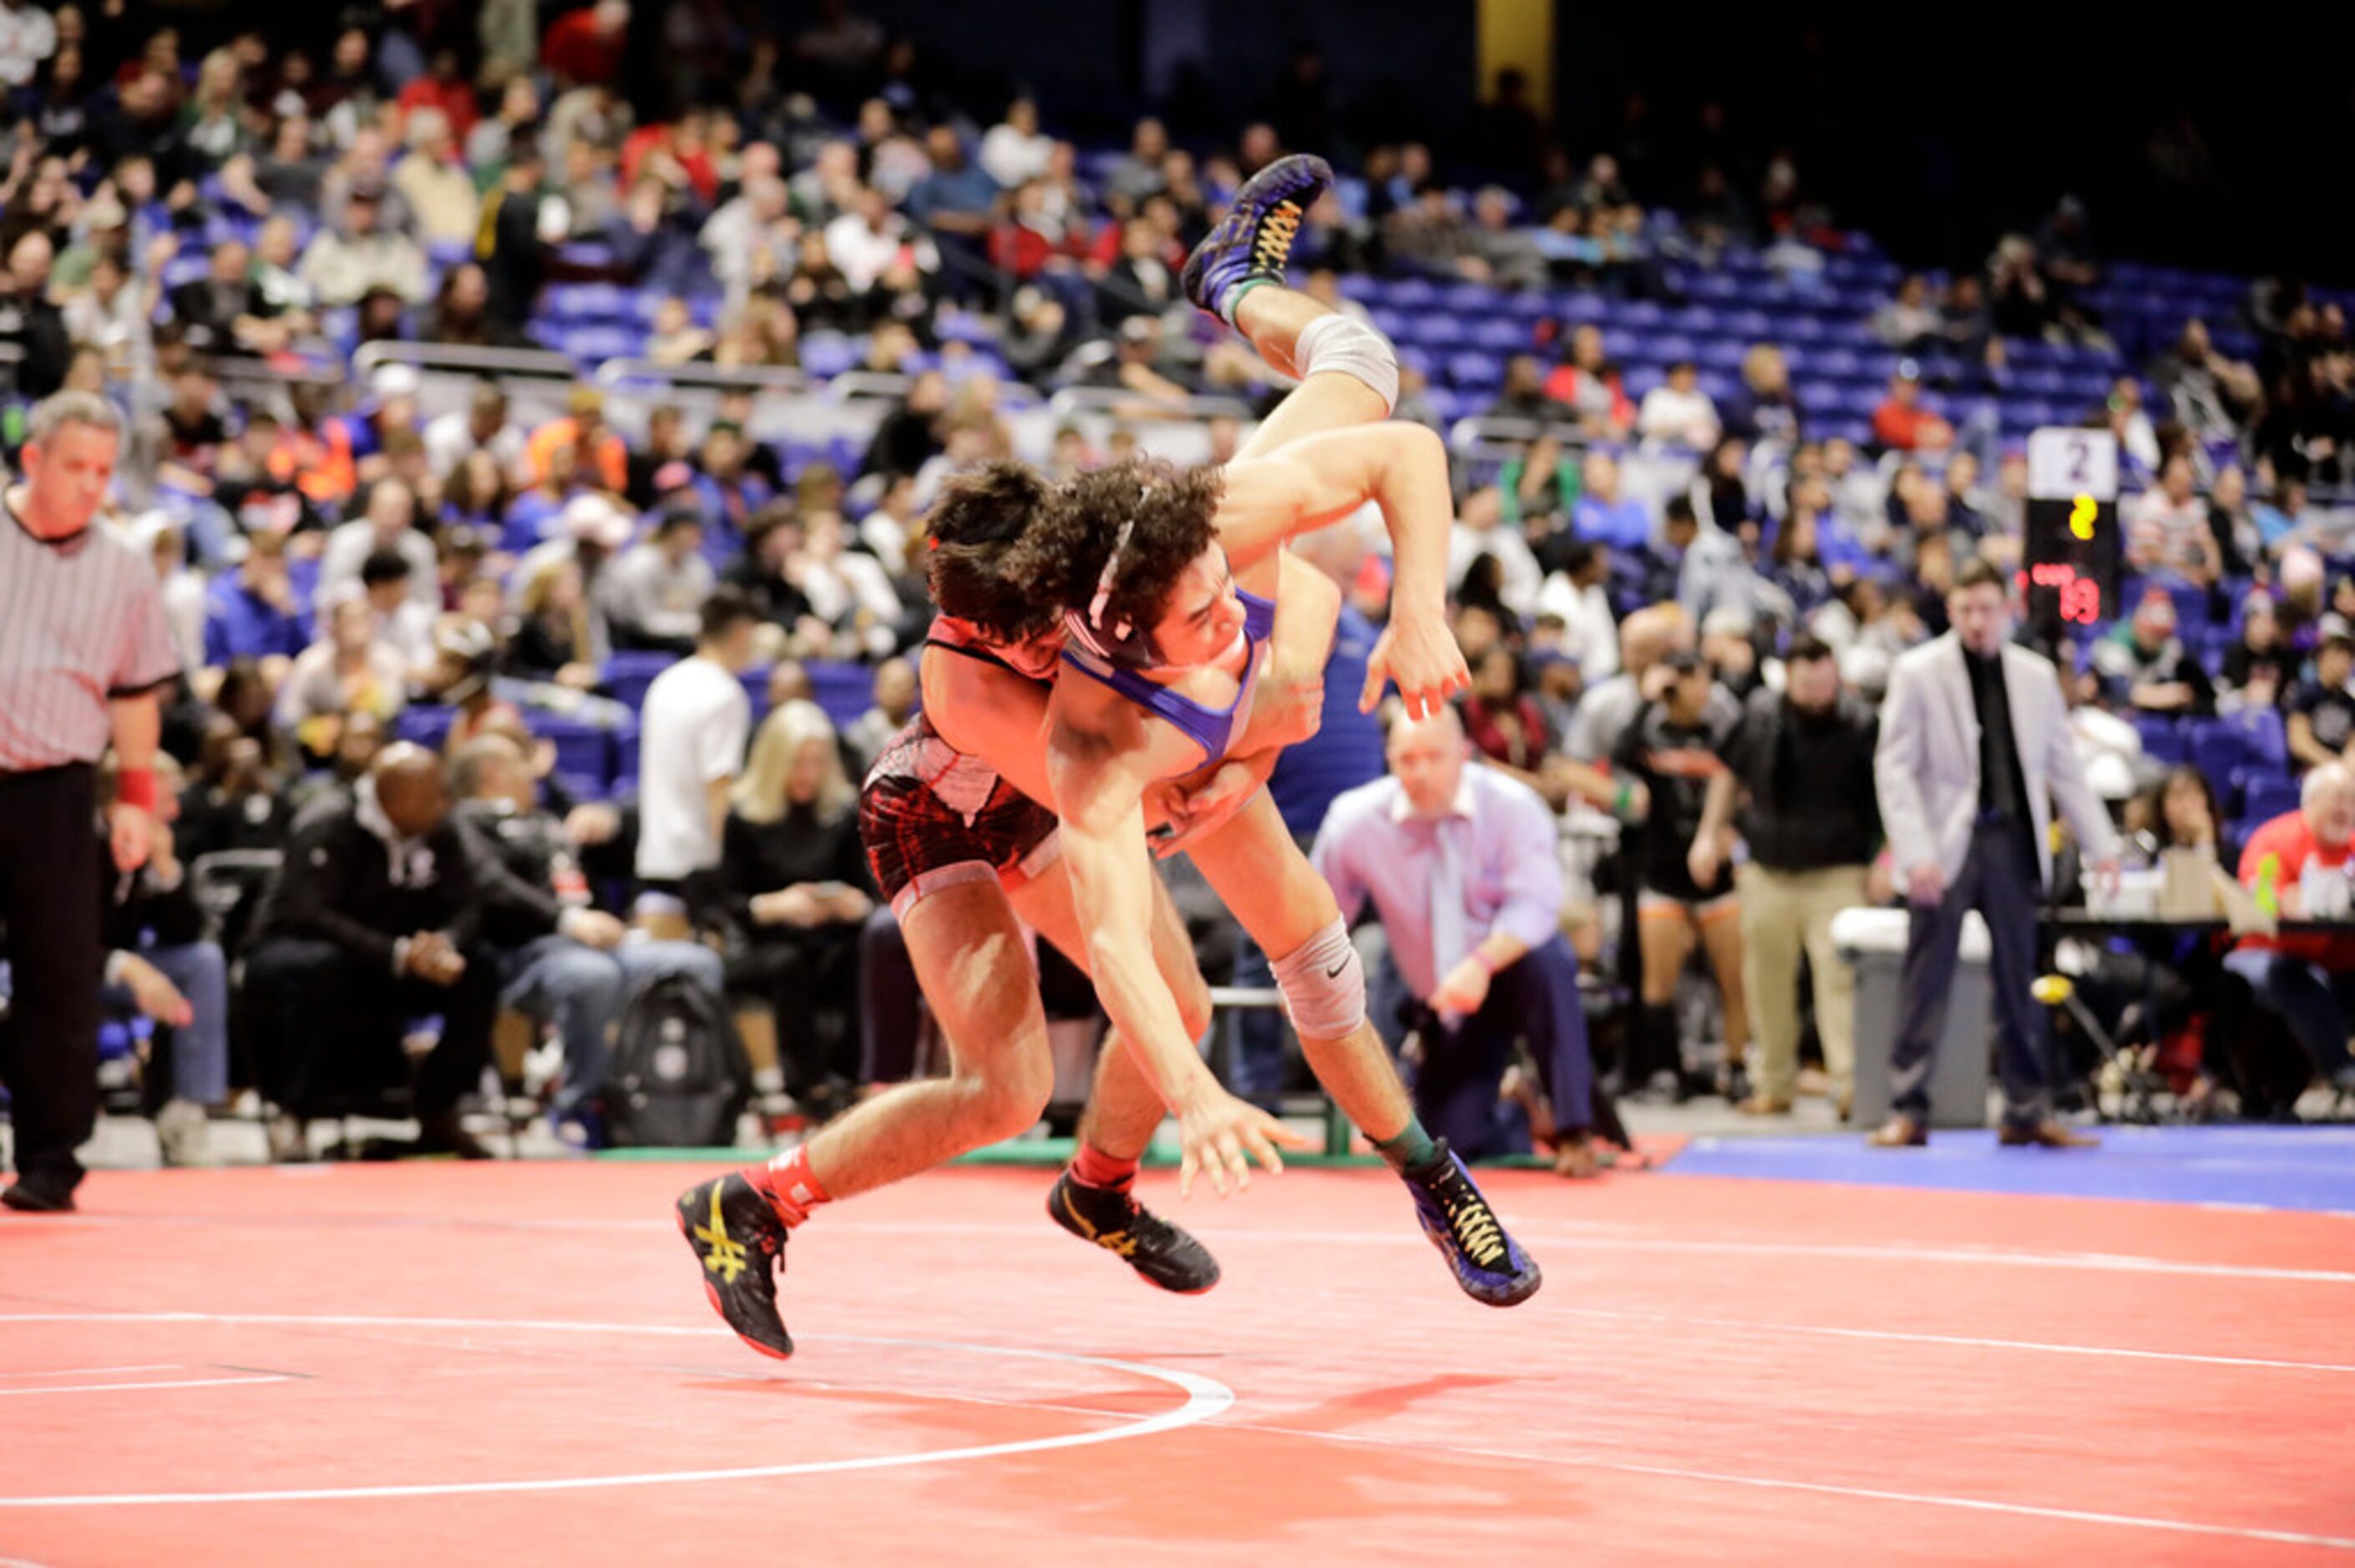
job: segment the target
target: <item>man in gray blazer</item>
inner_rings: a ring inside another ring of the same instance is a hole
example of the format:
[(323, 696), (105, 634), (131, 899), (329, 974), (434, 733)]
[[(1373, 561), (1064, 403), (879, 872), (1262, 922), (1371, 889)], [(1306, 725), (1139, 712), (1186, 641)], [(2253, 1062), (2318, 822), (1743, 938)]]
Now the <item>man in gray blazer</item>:
[(2001, 1031), (2002, 1144), (2066, 1148), (2094, 1144), (2051, 1116), (2049, 1037), (2044, 1014), (2030, 991), (2036, 970), (2038, 910), (2051, 876), (2050, 821), (2056, 804), (2092, 867), (2105, 879), (2117, 871), (2117, 836), (2077, 761), (2058, 676), (2048, 660), (2008, 642), (2010, 621), (2004, 577), (1993, 565), (1975, 558), (1962, 567), (1946, 599), (1953, 631), (1903, 654), (1893, 666), (1874, 761), (1881, 819), (1912, 912), (1893, 1059), (1893, 1116), (1867, 1140), (1877, 1148), (1926, 1143), (1929, 1083), (1955, 966), (1964, 915), (1976, 906), (1989, 930), (1995, 1011)]

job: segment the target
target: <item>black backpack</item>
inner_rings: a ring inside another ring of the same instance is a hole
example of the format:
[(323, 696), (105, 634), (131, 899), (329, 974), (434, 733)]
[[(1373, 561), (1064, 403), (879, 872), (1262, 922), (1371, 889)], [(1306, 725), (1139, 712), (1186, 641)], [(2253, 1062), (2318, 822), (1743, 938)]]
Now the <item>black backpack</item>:
[(606, 1100), (608, 1137), (614, 1147), (712, 1148), (735, 1143), (738, 1118), (749, 1101), (751, 1074), (744, 1047), (722, 998), (682, 975), (652, 978), (628, 996), (620, 1016)]

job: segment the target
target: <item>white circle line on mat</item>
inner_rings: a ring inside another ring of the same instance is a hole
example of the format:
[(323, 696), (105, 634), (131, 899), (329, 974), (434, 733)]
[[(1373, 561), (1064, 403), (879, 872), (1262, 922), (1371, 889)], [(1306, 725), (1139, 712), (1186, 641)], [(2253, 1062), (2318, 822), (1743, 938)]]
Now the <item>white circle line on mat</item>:
[[(924, 1452), (764, 1466), (534, 1479), (429, 1483), (226, 1492), (133, 1493), (0, 1497), (0, 1508), (113, 1507), (365, 1499), (550, 1491), (767, 1478), (963, 1462), (1144, 1437), (1209, 1420), (1231, 1408), (1236, 1397), (1227, 1385), (1194, 1372), (1077, 1353), (922, 1339), (830, 1334), (807, 1337), (815, 1341), (940, 1350), (1082, 1366), (1126, 1373), (1178, 1388), (1188, 1396), (1183, 1404), (1161, 1414), (1107, 1429)], [(378, 1316), (185, 1312), (99, 1313), (0, 1314), (0, 1323), (165, 1323), (517, 1330), (538, 1332), (709, 1337), (727, 1334), (722, 1329), (659, 1325)]]

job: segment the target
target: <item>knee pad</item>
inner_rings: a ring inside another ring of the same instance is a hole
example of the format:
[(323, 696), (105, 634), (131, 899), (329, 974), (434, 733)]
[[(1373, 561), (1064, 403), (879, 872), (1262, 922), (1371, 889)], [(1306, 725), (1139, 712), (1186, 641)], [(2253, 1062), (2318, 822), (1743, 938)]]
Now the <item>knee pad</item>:
[(1316, 372), (1338, 372), (1359, 381), (1381, 397), (1386, 416), (1394, 408), (1401, 381), (1395, 350), (1380, 332), (1350, 316), (1337, 313), (1316, 318), (1297, 334), (1293, 355), (1295, 367), (1303, 380)]
[(1293, 952), (1273, 963), (1273, 969), (1289, 1016), (1296, 1032), (1305, 1038), (1337, 1039), (1353, 1033), (1367, 1018), (1367, 991), (1362, 965), (1344, 923), (1337, 918)]

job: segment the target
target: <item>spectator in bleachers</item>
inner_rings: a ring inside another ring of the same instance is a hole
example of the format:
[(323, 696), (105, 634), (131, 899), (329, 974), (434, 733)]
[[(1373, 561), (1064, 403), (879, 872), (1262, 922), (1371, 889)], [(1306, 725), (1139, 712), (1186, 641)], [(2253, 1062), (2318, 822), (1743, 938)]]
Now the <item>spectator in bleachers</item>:
[(62, 384), (71, 346), (61, 312), (48, 294), (55, 250), (48, 234), (35, 228), (21, 235), (7, 248), (5, 275), (0, 275), (0, 342), (16, 345), (24, 355), (15, 367), (16, 388), (23, 397), (37, 399), (48, 396)]
[(1383, 218), (1380, 228), (1383, 250), (1393, 270), (1459, 276), (1462, 262), (1475, 259), (1472, 235), (1444, 183), (1428, 176), (1415, 188), (1412, 200)]
[(1704, 526), (1736, 534), (1757, 512), (1750, 494), (1747, 479), (1748, 450), (1739, 438), (1726, 437), (1710, 443), (1690, 492), (1698, 514)]
[(609, 1040), (624, 1001), (636, 987), (663, 975), (680, 974), (719, 994), (723, 982), (722, 964), (712, 949), (692, 942), (626, 942), (627, 930), (620, 919), (588, 906), (588, 891), (564, 824), (537, 803), (535, 781), (524, 752), (503, 735), (486, 734), (457, 748), (450, 766), (455, 820), (469, 835), (481, 886), (483, 942), (496, 958), (501, 979), (500, 1003), (555, 1027), (563, 1046), (565, 1067), (552, 1107), (559, 1121), (578, 1124), (591, 1147), (602, 1142), (602, 1097), (610, 1057)]
[(578, 560), (549, 556), (523, 579), (517, 623), (505, 652), (505, 672), (519, 679), (551, 682), (581, 691), (595, 686), (604, 652), (602, 620), (590, 600)]
[(412, 569), (407, 591), (430, 611), (439, 608), (436, 574), (437, 557), (431, 537), (418, 528), (416, 494), (404, 480), (388, 475), (369, 486), (364, 514), (338, 526), (329, 536), (321, 556), (314, 603), (325, 606), (346, 583), (358, 583), (363, 565), (373, 556), (388, 551), (407, 561)]
[[(2348, 1042), (2355, 1012), (2355, 938), (2331, 935), (2282, 936), (2244, 936), (2226, 959), (2227, 967), (2249, 982), (2259, 1007), (2281, 1019), (2324, 1081), (2340, 1094), (2355, 1093), (2355, 1063), (2350, 1060)], [(2345, 867), (2355, 830), (2355, 774), (2335, 759), (2317, 766), (2304, 779), (2299, 808), (2257, 828), (2242, 853), (2238, 874), (2244, 885), (2275, 889), (2281, 916), (2288, 919), (2345, 912)]]
[(247, 348), (252, 326), (270, 313), (252, 284), (250, 275), (250, 252), (244, 243), (231, 238), (213, 248), (208, 274), (170, 290), (168, 297), (174, 318), (193, 331), (200, 330), (218, 352)]
[[(1698, 366), (1687, 358), (1669, 365), (1665, 380), (1646, 394), (1637, 414), (1636, 433), (1645, 440), (1706, 451), (1718, 444), (1722, 427), (1713, 402), (1700, 387)], [(1736, 448), (1746, 454), (1736, 438)]]
[(422, 430), (430, 468), (434, 473), (446, 476), (456, 472), (467, 458), (479, 451), (492, 457), (500, 474), (512, 481), (527, 473), (527, 436), (520, 426), (511, 421), (508, 399), (496, 383), (486, 379), (477, 384), (465, 409), (452, 409), (431, 419)]
[(1559, 364), (1544, 376), (1543, 393), (1549, 399), (1568, 408), (1571, 418), (1590, 439), (1624, 439), (1633, 429), (1636, 408), (1622, 391), (1618, 369), (1607, 360), (1602, 331), (1589, 323), (1576, 327), (1569, 335)]
[(620, 77), (623, 67), (631, 10), (627, 0), (600, 0), (559, 17), (543, 31), (539, 51), (539, 61), (558, 81), (576, 85), (609, 86)]
[(1539, 360), (1533, 355), (1513, 355), (1507, 362), (1501, 389), (1487, 411), (1487, 418), (1548, 423), (1567, 418), (1572, 413), (1549, 392), (1546, 376)]
[(234, 660), (278, 661), (287, 665), (301, 653), (307, 641), (304, 618), (293, 592), (287, 568), (285, 536), (272, 530), (249, 535), (244, 557), (233, 570), (216, 575), (208, 589), (201, 663), (205, 668), (222, 669)]
[(298, 1118), (326, 1103), (356, 1071), (406, 1070), (399, 1049), (408, 1019), (431, 1013), (443, 1019), (440, 1038), (415, 1075), (414, 1111), (421, 1128), (415, 1152), (485, 1156), (459, 1123), (458, 1106), (487, 1060), (497, 993), (496, 969), (476, 942), (482, 916), (474, 865), (461, 828), (449, 818), (450, 796), (441, 760), (418, 747), (399, 743), (382, 752), (349, 809), (322, 809), (297, 828), (256, 918), (245, 983), (272, 1100)]
[(432, 661), (434, 627), (441, 606), (438, 571), (426, 580), (430, 595), (421, 600), (413, 588), (418, 575), (414, 563), (400, 551), (381, 549), (372, 552), (363, 562), (357, 580), (362, 597), (376, 619), (375, 641), (393, 652), (413, 676)]
[(1640, 552), (1649, 545), (1654, 529), (1652, 512), (1641, 502), (1622, 494), (1622, 474), (1618, 461), (1609, 451), (1591, 448), (1582, 465), (1581, 493), (1572, 512), (1572, 527), (1580, 539), (1631, 554)]
[(773, 175), (756, 175), (746, 180), (740, 194), (719, 207), (702, 226), (698, 238), (713, 273), (723, 287), (731, 304), (741, 304), (756, 284), (790, 277), (798, 253), (802, 227), (791, 214), (790, 193), (784, 181)]
[(2355, 694), (2349, 691), (2350, 677), (2355, 675), (2355, 637), (2340, 630), (2324, 637), (2314, 655), (2312, 678), (2292, 688), (2286, 701), (2286, 737), (2292, 762), (2301, 768), (2320, 767), (2343, 758), (2355, 761)]
[(1893, 451), (1942, 450), (1953, 445), (1954, 429), (1944, 418), (1921, 404), (1921, 373), (1918, 366), (1910, 359), (1902, 361), (1890, 380), (1887, 397), (1875, 411), (1871, 421), (1874, 439), (1881, 447)]
[(1872, 334), (1886, 346), (1908, 354), (1928, 353), (1943, 335), (1944, 321), (1930, 299), (1928, 281), (1919, 273), (1903, 277), (1894, 296), (1877, 310), (1870, 322)]
[(2139, 476), (2157, 476), (2164, 460), (2156, 427), (2144, 406), (2141, 382), (2133, 376), (2121, 376), (2116, 378), (2101, 410), (2101, 420), (2117, 438), (2128, 473)]
[(650, 535), (620, 556), (598, 577), (598, 602), (618, 649), (689, 652), (696, 647), (701, 626), (701, 609), (716, 584), (716, 575), (701, 550), (705, 531), (700, 514), (694, 506), (674, 504), (660, 514)]
[(2198, 494), (2192, 461), (2187, 454), (2178, 454), (2166, 461), (2156, 487), (2131, 500), (2123, 510), (2126, 535), (2126, 560), (2131, 570), (2161, 578), (2209, 588), (2217, 582), (2222, 565), (2218, 542), (2211, 527), (2208, 504)]
[(2115, 627), (2094, 644), (2093, 662), (2106, 698), (2112, 704), (2147, 714), (2201, 714), (2213, 712), (2216, 700), (2210, 678), (2199, 657), (2179, 639), (2176, 603), (2163, 588), (2148, 588), (2128, 621)]
[(629, 483), (628, 455), (625, 441), (606, 423), (604, 393), (593, 387), (575, 387), (568, 396), (568, 414), (536, 427), (527, 440), (527, 461), (535, 478), (546, 473), (552, 452), (566, 446), (573, 449), (581, 476), (594, 487), (613, 494), (623, 493)]
[(742, 594), (720, 588), (701, 602), (694, 652), (664, 671), (646, 690), (641, 714), (640, 823), (635, 866), (641, 887), (638, 915), (656, 937), (682, 937), (716, 901), (722, 832), (735, 780), (742, 770), (750, 722), (750, 702), (739, 677), (751, 662), (758, 614)]
[(1502, 187), (1490, 185), (1476, 193), (1473, 208), (1474, 223), (1465, 237), (1466, 253), (1455, 261), (1456, 270), (1465, 278), (1510, 291), (1540, 288), (1549, 279), (1549, 265), (1544, 252), (1531, 234), (1513, 222), (1513, 197)]
[(483, 267), (489, 286), (492, 310), (503, 321), (519, 324), (532, 316), (546, 274), (550, 238), (562, 238), (557, 220), (562, 212), (542, 193), (546, 174), (545, 150), (537, 139), (521, 133), (510, 142), (506, 166), (493, 189), (485, 195), (474, 238), (474, 259)]
[(1054, 144), (1052, 139), (1040, 132), (1038, 106), (1031, 98), (1025, 96), (1015, 98), (1007, 106), (1004, 120), (983, 136), (977, 154), (979, 165), (999, 187), (1011, 191), (1046, 174)]
[(462, 263), (446, 270), (417, 331), (419, 341), (455, 345), (506, 349), (538, 347), (527, 332), (491, 310), (489, 278), (479, 264)]
[(341, 216), (314, 235), (303, 258), (298, 275), (325, 306), (354, 305), (371, 289), (386, 289), (409, 304), (421, 303), (427, 292), (425, 256), (413, 240), (383, 224), (385, 187), (371, 181), (355, 183), (346, 193)]
[(2205, 322), (2196, 316), (2186, 319), (2172, 348), (2151, 366), (2151, 377), (2167, 399), (2175, 419), (2202, 443), (2232, 440), (2262, 399), (2262, 385), (2254, 368), (2215, 350)]
[(788, 1090), (803, 1099), (834, 1097), (856, 1072), (858, 938), (874, 904), (871, 880), (858, 832), (857, 790), (846, 775), (833, 725), (814, 703), (790, 702), (772, 712), (756, 735), (725, 825), (720, 866), (731, 933), (730, 984), (770, 1001), (775, 1015)]
[(827, 509), (804, 513), (800, 587), (809, 600), (814, 617), (834, 629), (836, 656), (880, 658), (891, 654), (900, 645), (904, 609), (888, 572), (874, 556), (847, 548), (847, 532), (839, 512)]
[(478, 223), (480, 204), (474, 180), (464, 162), (460, 144), (464, 132), (440, 107), (421, 107), (409, 113), (403, 136), (407, 151), (391, 169), (389, 185), (400, 193), (414, 219), (411, 234), (428, 248), (472, 241)]
[(1147, 196), (1165, 188), (1164, 164), (1170, 150), (1167, 130), (1161, 120), (1147, 116), (1135, 121), (1129, 149), (1113, 163), (1104, 181), (1107, 196), (1136, 206)]
[[(314, 127), (305, 115), (293, 112), (279, 119), (266, 151), (251, 155), (250, 179), (255, 191), (272, 211), (295, 211), (315, 217), (323, 207), (323, 193), (330, 162), (319, 155), (313, 139)], [(232, 175), (233, 167), (224, 169), (225, 181)]]
[(793, 503), (777, 501), (755, 513), (747, 524), (744, 549), (721, 574), (720, 581), (743, 594), (767, 625), (779, 629), (794, 646), (824, 646), (831, 630), (813, 618), (810, 599), (798, 582), (804, 573), (803, 534)]
[(389, 722), (406, 705), (409, 665), (400, 653), (378, 638), (378, 616), (357, 587), (324, 601), (322, 637), (296, 659), (278, 694), (275, 721), (313, 758), (323, 758), (334, 751), (345, 715), (363, 710)]
[[(1789, 378), (1787, 364), (1780, 349), (1769, 343), (1753, 344), (1743, 355), (1739, 383), (1721, 411), (1724, 433), (1743, 440), (1754, 448), (1766, 441), (1788, 446), (1798, 441), (1804, 417)], [(1696, 447), (1713, 443), (1695, 442)]]
[(863, 779), (884, 747), (909, 719), (920, 696), (914, 667), (907, 659), (894, 657), (876, 665), (871, 692), (873, 705), (845, 730), (842, 739), (853, 777)]
[[(1792, 500), (1775, 533), (1766, 576), (1788, 600), (1797, 620), (1802, 623), (1831, 598), (1833, 586), (1832, 571), (1823, 556), (1821, 533), (1828, 524), (1828, 515), (1823, 504), (1820, 480), (1800, 480), (1792, 486)], [(1852, 573), (1851, 563), (1842, 568)]]
[(2272, 595), (2260, 589), (2250, 594), (2243, 606), (2239, 631), (2224, 647), (2217, 677), (2220, 711), (2279, 708), (2292, 689), (2302, 662), (2283, 638)]
[(1503, 494), (1498, 486), (1485, 486), (1465, 498), (1450, 537), (1450, 580), (1461, 588), (1476, 562), (1484, 556), (1494, 563), (1497, 572), (1493, 607), (1500, 609), (1517, 625), (1533, 612), (1545, 577), (1521, 529), (1506, 522)]
[[(1609, 595), (1610, 562), (1607, 545), (1588, 536), (1582, 527), (1581, 536), (1563, 548), (1561, 567), (1546, 579), (1534, 607), (1540, 621), (1550, 616), (1560, 623), (1559, 648), (1576, 666), (1583, 682), (1598, 682), (1615, 673), (1619, 666), (1618, 630)], [(1552, 740), (1559, 746), (1563, 734), (1555, 730)]]

